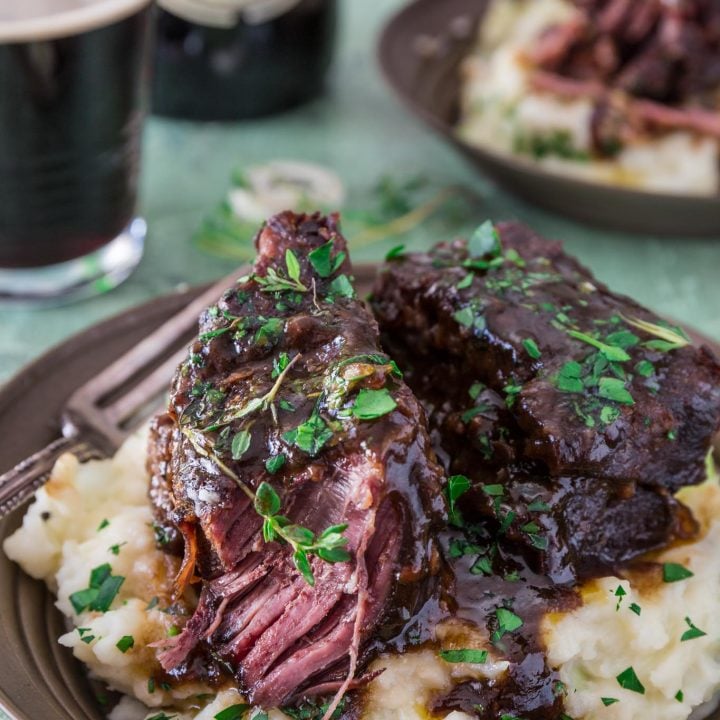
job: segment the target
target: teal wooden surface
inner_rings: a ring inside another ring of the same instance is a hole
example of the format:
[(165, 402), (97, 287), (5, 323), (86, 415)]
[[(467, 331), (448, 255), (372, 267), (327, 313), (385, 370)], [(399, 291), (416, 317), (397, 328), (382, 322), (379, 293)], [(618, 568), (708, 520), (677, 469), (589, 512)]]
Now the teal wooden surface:
[[(689, 323), (720, 340), (720, 283), (717, 276), (720, 257), (720, 228), (716, 240), (666, 239), (627, 236), (585, 227), (535, 209), (492, 187), (447, 145), (405, 112), (382, 82), (375, 59), (375, 43), (384, 19), (402, 3), (397, 0), (375, 0), (371, 3), (344, 0), (340, 47), (326, 96), (302, 108), (269, 119), (226, 125), (204, 124), (152, 119), (147, 126), (142, 182), (141, 209), (150, 227), (145, 258), (136, 273), (121, 287), (100, 298), (59, 308), (36, 310), (2, 307), (0, 314), (0, 381), (5, 380), (31, 359), (69, 335), (105, 317), (185, 283), (199, 283), (217, 277), (234, 266), (232, 261), (201, 252), (190, 239), (201, 218), (223, 195), (234, 166), (282, 158), (314, 160), (337, 170), (351, 191), (369, 187), (384, 173), (422, 173), (443, 182), (463, 182), (479, 193), (478, 219), (520, 218), (542, 232), (565, 241), (567, 247), (615, 289), (626, 292), (661, 313)], [(355, 252), (355, 260), (379, 258), (383, 249), (374, 247)]]

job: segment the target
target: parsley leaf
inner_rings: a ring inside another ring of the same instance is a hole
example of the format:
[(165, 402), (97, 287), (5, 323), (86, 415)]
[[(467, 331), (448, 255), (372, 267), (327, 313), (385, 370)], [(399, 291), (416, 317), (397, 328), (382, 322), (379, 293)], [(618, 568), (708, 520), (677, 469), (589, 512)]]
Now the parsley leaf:
[(323, 419), (318, 414), (314, 413), (306, 421), (297, 427), (282, 434), (282, 438), (291, 445), (294, 445), (312, 457), (316, 456), (328, 441), (332, 438), (333, 434)]
[(68, 597), (76, 613), (79, 614), (87, 609), (100, 612), (106, 612), (110, 607), (125, 579), (121, 576), (112, 576), (112, 567), (108, 564), (104, 564), (95, 568), (91, 571), (88, 588), (75, 592)]
[(501, 239), (499, 233), (493, 223), (489, 219), (480, 225), (474, 232), (470, 238), (468, 244), (468, 250), (471, 257), (482, 257), (486, 255), (490, 255), (496, 257), (500, 255), (502, 251)]
[(470, 489), (471, 485), (469, 478), (463, 475), (455, 475), (448, 477), (448, 480), (446, 488), (446, 493), (449, 505), (449, 520), (451, 524), (458, 526), (462, 526), (462, 520), (456, 506), (457, 500)]
[(682, 565), (675, 563), (663, 563), (663, 582), (668, 583), (677, 582), (693, 577), (694, 573)]
[(248, 710), (250, 710), (252, 706), (242, 703), (240, 704), (235, 704), (225, 709), (214, 715), (214, 720), (243, 720)]
[(599, 379), (599, 387), (598, 394), (603, 398), (627, 405), (634, 405), (634, 400), (632, 396), (626, 388), (624, 381), (617, 378), (603, 377)]
[(616, 679), (619, 685), (624, 689), (641, 694), (645, 694), (645, 689), (635, 672), (632, 666), (631, 666), (618, 675)]
[(532, 359), (538, 359), (541, 357), (541, 353), (538, 347), (536, 341), (530, 338), (527, 338), (522, 341), (523, 346), (528, 354)]
[(397, 404), (386, 387), (378, 390), (366, 389), (361, 389), (356, 398), (352, 410), (353, 416), (361, 420), (367, 420), (379, 418), (393, 411), (397, 406)]
[(685, 621), (690, 629), (684, 632), (681, 638), (681, 642), (699, 638), (707, 635), (707, 633), (701, 630), (694, 625), (689, 617), (685, 617)]
[(266, 460), (265, 465), (267, 471), (271, 474), (275, 474), (285, 465), (286, 461), (286, 456), (282, 454), (272, 456)]
[(457, 649), (453, 650), (444, 650), (439, 653), (440, 658), (446, 662), (451, 663), (465, 663), (482, 664), (487, 661), (488, 654), (488, 650), (466, 649)]
[(350, 281), (346, 275), (341, 274), (332, 281), (330, 285), (330, 290), (333, 296), (347, 298), (351, 299), (355, 297), (355, 291)]
[(394, 247), (386, 254), (385, 259), (386, 261), (390, 261), (405, 256), (406, 246), (401, 244)]
[(501, 607), (496, 609), (495, 613), (498, 625), (498, 629), (492, 634), (492, 642), (498, 642), (505, 634), (513, 632), (519, 629), (524, 624), (522, 619), (510, 610)]
[(121, 638), (116, 644), (116, 647), (124, 654), (130, 649), (134, 647), (134, 640), (133, 636), (127, 635)]

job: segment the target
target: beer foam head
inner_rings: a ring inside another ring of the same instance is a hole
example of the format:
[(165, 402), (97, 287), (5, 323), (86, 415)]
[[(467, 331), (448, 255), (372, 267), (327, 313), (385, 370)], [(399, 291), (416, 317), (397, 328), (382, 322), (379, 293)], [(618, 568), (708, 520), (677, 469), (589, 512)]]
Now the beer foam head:
[(130, 16), (150, 4), (151, 0), (13, 0), (9, 2), (0, 2), (0, 44), (19, 42), (40, 41), (76, 35), (109, 25)]

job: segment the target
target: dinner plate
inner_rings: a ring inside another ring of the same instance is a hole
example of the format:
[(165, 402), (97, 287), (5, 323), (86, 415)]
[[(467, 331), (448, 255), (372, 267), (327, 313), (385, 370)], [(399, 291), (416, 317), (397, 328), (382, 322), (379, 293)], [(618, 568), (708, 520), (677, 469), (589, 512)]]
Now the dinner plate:
[[(28, 577), (0, 551), (0, 707), (14, 720), (102, 720), (105, 714), (81, 664), (56, 639), (65, 632), (65, 620), (54, 606), (54, 599), (43, 584)], [(42, 448), (57, 437), (60, 431), (59, 417), (64, 403), (73, 391), (141, 340), (206, 288), (199, 287), (153, 300), (94, 326), (59, 345), (25, 368), (0, 390), (0, 473), (5, 472), (19, 461)], [(358, 292), (362, 298), (369, 292), (377, 267), (367, 265), (355, 267)], [(19, 526), (28, 503), (0, 522), (0, 543)], [(695, 333), (695, 339), (707, 343), (720, 354), (720, 346)], [(720, 713), (712, 717), (720, 720)]]
[(712, 236), (720, 238), (720, 196), (693, 196), (628, 189), (569, 177), (547, 171), (529, 161), (471, 145), (458, 137), (455, 131), (459, 110), (460, 86), (459, 65), (475, 45), (478, 27), (489, 0), (416, 0), (392, 17), (382, 32), (378, 50), (380, 66), (390, 86), (413, 113), (436, 130), (499, 185), (525, 199), (547, 209), (593, 225), (632, 232), (669, 236)]

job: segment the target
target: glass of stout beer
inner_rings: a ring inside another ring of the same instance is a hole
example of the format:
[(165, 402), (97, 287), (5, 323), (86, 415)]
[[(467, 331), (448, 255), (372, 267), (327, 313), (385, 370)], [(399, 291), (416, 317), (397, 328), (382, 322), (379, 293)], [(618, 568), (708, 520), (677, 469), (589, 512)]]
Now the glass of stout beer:
[(151, 11), (150, 0), (0, 0), (0, 299), (48, 300), (58, 301), (106, 291), (124, 280), (141, 260), (146, 226), (135, 214)]

